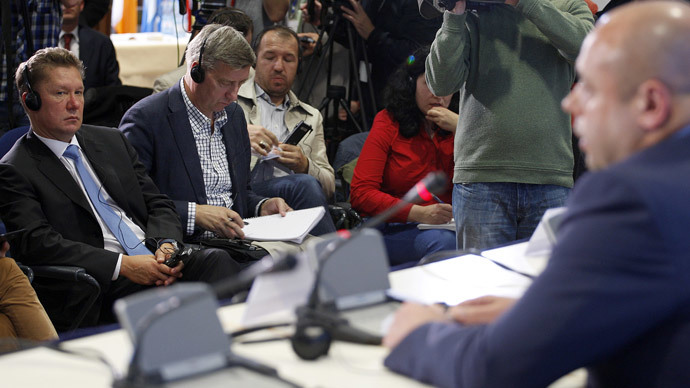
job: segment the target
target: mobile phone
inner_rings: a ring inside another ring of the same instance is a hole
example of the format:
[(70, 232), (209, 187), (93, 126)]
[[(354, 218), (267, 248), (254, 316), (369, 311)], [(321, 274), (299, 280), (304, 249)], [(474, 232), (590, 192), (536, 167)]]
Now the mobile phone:
[(302, 139), (305, 136), (312, 131), (312, 127), (307, 124), (303, 122), (305, 121), (300, 121), (284, 143), (292, 145), (297, 145)]
[(310, 43), (315, 43), (315, 40), (312, 38), (308, 36), (303, 36), (298, 40), (303, 43), (307, 43), (312, 44)]
[(0, 245), (4, 243), (6, 241), (10, 241), (10, 243), (13, 238), (15, 238), (19, 236), (25, 232), (25, 229), (21, 229), (13, 231), (2, 234), (0, 234)]

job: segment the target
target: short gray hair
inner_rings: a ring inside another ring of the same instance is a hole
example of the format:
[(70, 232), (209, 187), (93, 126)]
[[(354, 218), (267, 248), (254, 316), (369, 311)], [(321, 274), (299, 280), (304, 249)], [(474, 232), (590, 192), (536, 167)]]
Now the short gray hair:
[(256, 57), (251, 47), (242, 34), (233, 28), (228, 26), (224, 26), (217, 24), (210, 24), (205, 26), (193, 40), (189, 44), (187, 48), (187, 70), (191, 69), (191, 63), (199, 61), (199, 54), (203, 45), (202, 68), (209, 70), (213, 70), (219, 61), (235, 69), (241, 69), (254, 64)]

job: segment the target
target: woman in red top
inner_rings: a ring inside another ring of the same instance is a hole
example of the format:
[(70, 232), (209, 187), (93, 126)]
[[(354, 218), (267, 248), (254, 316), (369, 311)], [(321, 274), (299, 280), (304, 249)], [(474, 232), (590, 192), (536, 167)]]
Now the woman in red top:
[[(404, 194), (431, 171), (443, 171), (452, 177), (454, 134), (459, 115), (447, 109), (451, 96), (437, 97), (432, 94), (426, 84), (424, 74), (427, 49), (416, 52), (390, 79), (385, 95), (385, 109), (378, 113), (359, 157), (352, 180), (350, 201), (353, 207), (364, 216), (374, 216), (397, 204)], [(452, 220), (451, 185), (449, 181), (447, 191), (439, 196), (443, 203), (436, 201), (415, 205), (409, 205), (389, 219), (389, 223), (380, 228), (384, 236), (390, 263), (395, 265), (418, 260), (432, 252), (457, 248), (454, 230), (437, 229), (421, 230), (417, 228), (418, 223), (433, 224), (444, 224)]]

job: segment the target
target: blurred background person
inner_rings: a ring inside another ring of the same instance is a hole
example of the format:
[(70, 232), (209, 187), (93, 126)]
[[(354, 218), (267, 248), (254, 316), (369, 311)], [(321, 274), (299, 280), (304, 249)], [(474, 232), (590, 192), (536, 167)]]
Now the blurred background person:
[(93, 87), (116, 86), (122, 84), (119, 78), (119, 68), (113, 43), (108, 37), (80, 23), (80, 15), (85, 5), (83, 0), (79, 0), (69, 7), (62, 5), (63, 18), (62, 19), (59, 46), (72, 52), (83, 62), (86, 74), (84, 81), (85, 90)]
[[(429, 49), (420, 49), (391, 77), (385, 95), (385, 109), (377, 114), (356, 166), (351, 188), (351, 205), (364, 216), (374, 216), (393, 206), (420, 180), (433, 171), (442, 171), (451, 176), (453, 165), (454, 132), (459, 116), (448, 109), (451, 96), (438, 97), (432, 94), (425, 83), (425, 60)], [(418, 223), (445, 224), (452, 220), (450, 183), (445, 193), (438, 198), (444, 203), (434, 201), (418, 205), (409, 205), (395, 215), (379, 229), (383, 234), (391, 266), (416, 261), (433, 252), (456, 249), (455, 231), (443, 229), (418, 230)]]
[[(198, 18), (194, 24), (190, 42), (194, 39), (201, 29), (207, 24), (218, 24), (232, 27), (241, 33), (250, 45), (253, 37), (254, 27), (252, 20), (249, 16), (242, 11), (231, 7), (223, 7), (215, 10), (210, 16), (207, 21), (204, 19)], [(186, 74), (187, 70), (186, 61), (182, 61), (184, 62), (176, 69), (160, 76), (154, 81), (153, 90), (154, 94), (160, 92), (169, 88), (175, 84)]]

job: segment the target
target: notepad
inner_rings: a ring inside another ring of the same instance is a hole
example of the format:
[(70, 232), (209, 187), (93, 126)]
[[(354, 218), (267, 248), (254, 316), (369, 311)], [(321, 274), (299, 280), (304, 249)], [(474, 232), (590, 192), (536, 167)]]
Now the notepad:
[(449, 230), (455, 232), (456, 230), (456, 226), (455, 221), (456, 220), (452, 219), (448, 223), (438, 224), (420, 224), (417, 226), (419, 230), (438, 229), (442, 229)]
[(245, 239), (260, 241), (289, 241), (301, 244), (307, 235), (322, 218), (325, 214), (325, 207), (315, 207), (313, 208), (305, 209), (288, 212), (284, 218), (279, 214), (245, 219), (246, 223), (243, 229), (245, 235)]

